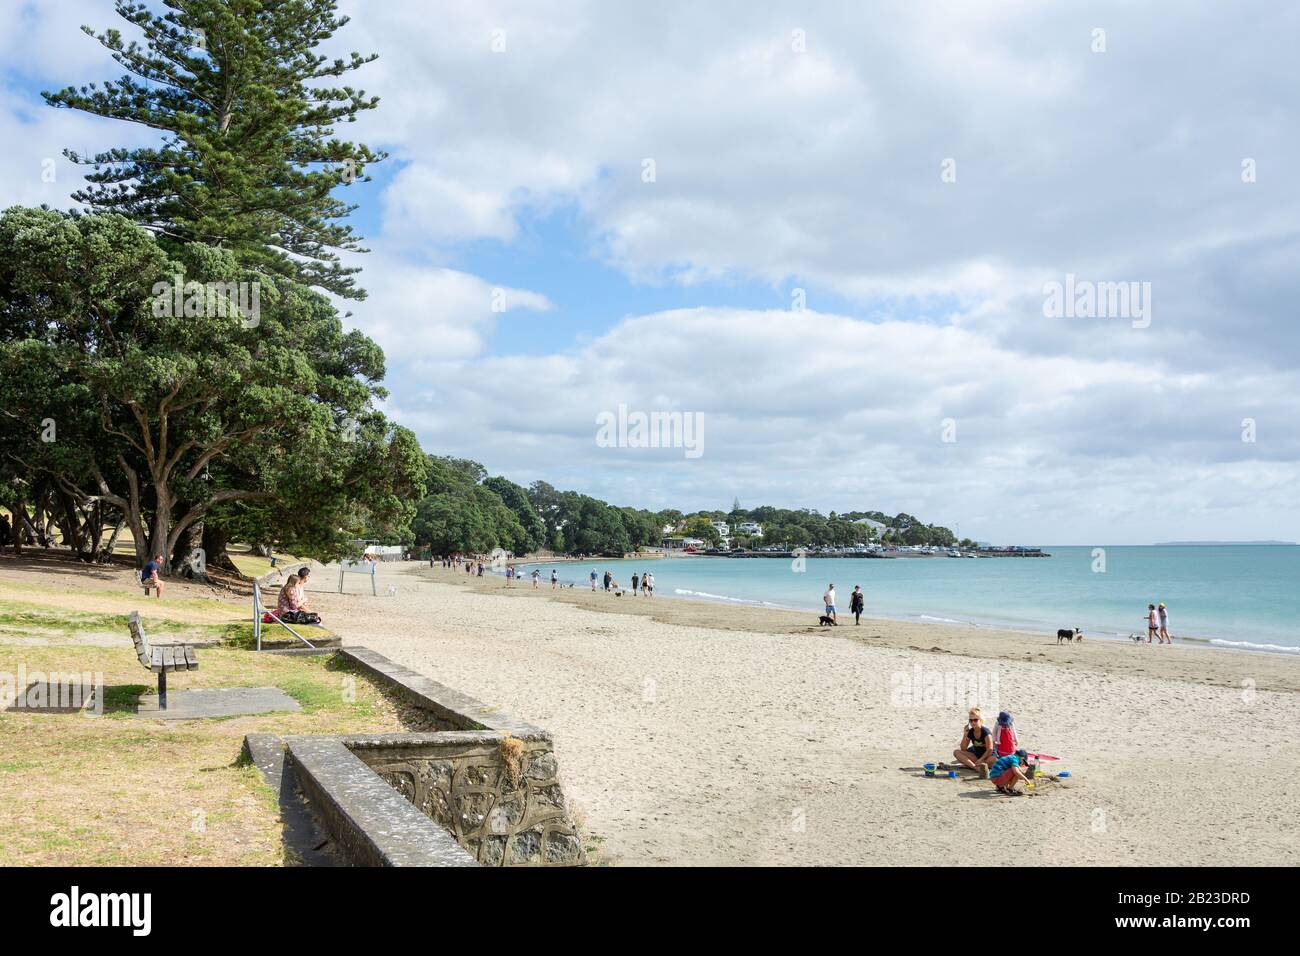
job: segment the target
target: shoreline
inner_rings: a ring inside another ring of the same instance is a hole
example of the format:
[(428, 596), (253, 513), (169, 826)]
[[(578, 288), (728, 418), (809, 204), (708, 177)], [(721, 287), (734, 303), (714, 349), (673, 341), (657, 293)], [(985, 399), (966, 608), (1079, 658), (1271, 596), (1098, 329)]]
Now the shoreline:
[(1087, 637), (1084, 642), (1060, 646), (1046, 634), (1001, 627), (863, 616), (861, 627), (845, 622), (834, 628), (819, 627), (809, 612), (748, 603), (713, 601), (682, 596), (619, 597), (577, 586), (552, 590), (545, 578), (535, 590), (528, 580), (507, 588), (501, 575), (491, 571), (480, 578), (424, 563), (412, 568), (419, 577), (443, 583), (456, 583), (468, 590), (523, 599), (541, 598), (615, 615), (639, 615), (662, 623), (750, 633), (781, 635), (824, 635), (880, 647), (1001, 660), (1029, 660), (1061, 664), (1084, 671), (1173, 679), (1214, 686), (1300, 692), (1300, 656), (1219, 646), (1197, 641), (1160, 645)]
[[(938, 626), (1019, 634), (1029, 637), (1041, 637), (1054, 631), (1053, 625), (1044, 622), (1037, 630), (1031, 625), (1006, 624), (1001, 622), (934, 618), (924, 614), (912, 616), (883, 614), (870, 619), (877, 623), (891, 622), (922, 626)], [(1249, 654), (1300, 660), (1300, 646), (1266, 644), (1193, 634), (1175, 636), (1175, 646), (1190, 646), (1212, 650), (1217, 653)], [(684, 594), (676, 590), (656, 594), (656, 599), (683, 600), (724, 607), (746, 607), (761, 610), (783, 611), (803, 615), (820, 613), (819, 607), (811, 604), (805, 609), (747, 598), (739, 598), (695, 592)], [(1084, 629), (1086, 641), (1097, 641), (1124, 646), (1145, 644), (1146, 640), (1134, 641), (1121, 633), (1093, 626), (1097, 629)], [(511, 561), (518, 569), (547, 568), (551, 562), (518, 559)], [(586, 581), (571, 581), (574, 590), (586, 590)], [(489, 568), (487, 574), (501, 578), (504, 572)], [(594, 559), (567, 559), (569, 563), (590, 562)], [(544, 576), (542, 582), (543, 589), (549, 589), (549, 579)], [(692, 559), (704, 559), (717, 556), (695, 555)], [(607, 561), (633, 560), (608, 558)], [(869, 619), (864, 615), (864, 624)]]
[[(1138, 648), (1097, 641), (1065, 647), (1021, 634), (885, 621), (818, 629), (803, 613), (675, 599), (618, 598), (591, 590), (537, 588), (412, 564), (380, 568), (392, 596), (312, 594), (335, 633), (551, 733), (567, 793), (608, 863), (693, 865), (1026, 865), (1294, 865), (1300, 854), (1290, 768), (1300, 756), (1292, 729), (1300, 715), (1300, 666), (1282, 656), (1217, 654), (1206, 648)], [(1071, 778), (1018, 800), (1003, 799), (986, 780), (924, 778), (923, 762), (949, 760), (969, 704), (1012, 711), (1026, 747), (1059, 755)], [(1238, 760), (1253, 769), (1250, 787), (1228, 788), (1212, 769)], [(1029, 846), (1051, 847), (1049, 857), (1025, 857)], [(1013, 828), (1023, 840), (994, 839), (1003, 828)]]

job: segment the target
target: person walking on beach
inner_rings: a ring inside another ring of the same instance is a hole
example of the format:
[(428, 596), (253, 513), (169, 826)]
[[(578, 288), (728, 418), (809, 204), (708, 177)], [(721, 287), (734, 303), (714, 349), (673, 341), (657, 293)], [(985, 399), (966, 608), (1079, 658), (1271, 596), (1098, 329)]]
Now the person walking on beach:
[(838, 623), (837, 618), (835, 604), (836, 599), (834, 585), (830, 583), (827, 590), (823, 596), (826, 614), (833, 622)]
[(634, 572), (631, 578), (631, 592), (632, 596), (637, 596), (639, 584), (639, 576)]
[(532, 580), (533, 588), (535, 589), (539, 588), (540, 574), (540, 570), (535, 568), (532, 572)]
[(550, 582), (551, 580), (551, 590), (557, 589), (558, 585), (558, 573), (557, 569), (553, 569), (551, 575)]
[(646, 595), (652, 597), (654, 589), (654, 576), (652, 572), (650, 573), (646, 573), (643, 579), (643, 583)]
[(860, 625), (860, 617), (864, 609), (864, 596), (859, 585), (855, 587), (851, 595), (850, 604), (850, 611), (854, 616), (856, 625)]
[(1172, 644), (1172, 638), (1168, 631), (1168, 614), (1165, 603), (1161, 602), (1158, 607), (1158, 618), (1159, 624), (1158, 637), (1165, 643)]
[(592, 569), (589, 576), (590, 580), (591, 589), (594, 593), (597, 589), (597, 585), (598, 575), (596, 570)]
[[(1147, 617), (1148, 633), (1147, 643), (1151, 643), (1153, 637), (1158, 637), (1158, 618), (1156, 609), (1154, 604), (1149, 604)], [(1163, 640), (1159, 640), (1158, 643), (1163, 643)]]
[(607, 570), (603, 576), (603, 582), (604, 590), (608, 592), (610, 589), (613, 578), (611, 572)]
[(515, 570), (513, 565), (507, 565), (505, 573), (507, 587), (512, 587), (515, 576)]

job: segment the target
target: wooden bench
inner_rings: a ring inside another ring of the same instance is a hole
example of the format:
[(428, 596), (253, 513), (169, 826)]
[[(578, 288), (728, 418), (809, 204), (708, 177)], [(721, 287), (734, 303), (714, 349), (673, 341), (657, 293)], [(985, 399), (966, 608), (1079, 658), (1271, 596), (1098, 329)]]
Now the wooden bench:
[(134, 611), (129, 615), (128, 624), (139, 661), (145, 668), (158, 675), (159, 710), (165, 710), (167, 706), (167, 687), (166, 676), (168, 672), (198, 669), (194, 646), (185, 644), (150, 644), (144, 632), (138, 611)]

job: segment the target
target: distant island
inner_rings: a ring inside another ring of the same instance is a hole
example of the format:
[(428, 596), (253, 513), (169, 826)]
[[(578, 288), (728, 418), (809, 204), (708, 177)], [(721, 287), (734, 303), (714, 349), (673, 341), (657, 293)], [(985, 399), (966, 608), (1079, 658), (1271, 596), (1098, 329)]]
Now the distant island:
[(1295, 546), (1297, 542), (1274, 540), (1226, 541), (1204, 540), (1157, 542), (1154, 546)]

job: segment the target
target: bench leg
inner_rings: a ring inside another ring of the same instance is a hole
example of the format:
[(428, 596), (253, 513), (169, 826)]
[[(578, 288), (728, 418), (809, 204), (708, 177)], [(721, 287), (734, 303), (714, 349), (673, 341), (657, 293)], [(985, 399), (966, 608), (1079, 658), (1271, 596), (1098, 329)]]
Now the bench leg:
[(167, 693), (166, 670), (161, 670), (158, 675), (158, 686), (159, 710), (167, 710)]

